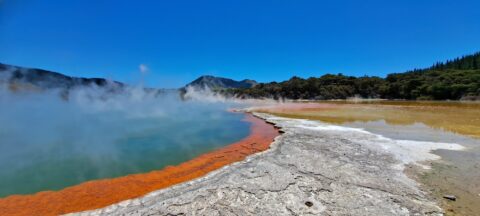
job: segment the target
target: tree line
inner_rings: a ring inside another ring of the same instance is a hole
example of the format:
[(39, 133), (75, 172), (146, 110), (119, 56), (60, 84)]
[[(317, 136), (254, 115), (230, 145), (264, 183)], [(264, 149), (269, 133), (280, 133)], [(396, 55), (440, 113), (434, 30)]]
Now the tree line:
[(310, 99), (317, 100), (344, 99), (352, 97), (392, 99), (423, 100), (445, 100), (480, 99), (480, 51), (472, 55), (465, 56), (444, 62), (439, 62), (428, 68), (424, 69), (417, 69), (402, 73), (395, 73), (389, 74), (384, 78), (373, 76), (354, 77), (341, 74), (327, 74), (320, 77), (311, 77), (306, 79), (295, 76), (286, 81), (280, 82), (261, 83), (251, 88), (245, 88), (223, 89), (218, 91), (223, 94), (243, 98), (262, 98), (285, 99)]

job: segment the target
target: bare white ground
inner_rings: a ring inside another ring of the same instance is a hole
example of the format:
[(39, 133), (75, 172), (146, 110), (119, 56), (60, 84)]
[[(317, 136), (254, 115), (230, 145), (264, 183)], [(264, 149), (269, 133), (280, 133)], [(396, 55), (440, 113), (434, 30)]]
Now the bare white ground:
[(432, 199), (418, 187), (418, 184), (403, 173), (404, 165), (429, 160), (440, 159), (437, 155), (432, 154), (431, 150), (440, 148), (456, 150), (463, 149), (459, 144), (401, 140), (393, 140), (361, 129), (344, 127), (326, 124), (320, 122), (276, 117), (271, 115), (256, 113), (256, 115), (282, 128), (285, 133), (277, 138), (269, 150), (249, 157), (244, 161), (236, 163), (213, 172), (204, 177), (151, 193), (141, 198), (129, 200), (101, 209), (79, 213), (81, 215), (442, 215), (442, 211)]

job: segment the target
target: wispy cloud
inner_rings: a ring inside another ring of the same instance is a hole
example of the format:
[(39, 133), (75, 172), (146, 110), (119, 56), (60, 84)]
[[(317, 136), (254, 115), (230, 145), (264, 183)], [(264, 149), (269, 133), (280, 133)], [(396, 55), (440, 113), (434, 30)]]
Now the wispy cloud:
[(147, 65), (145, 64), (140, 64), (139, 67), (139, 69), (142, 75), (144, 75), (148, 73), (149, 71), (149, 69)]

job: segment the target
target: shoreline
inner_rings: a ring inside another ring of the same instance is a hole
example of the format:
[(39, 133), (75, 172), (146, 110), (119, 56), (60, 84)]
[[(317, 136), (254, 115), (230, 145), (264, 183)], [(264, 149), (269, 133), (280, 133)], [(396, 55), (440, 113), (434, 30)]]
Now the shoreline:
[[(405, 152), (393, 152), (383, 148), (381, 143), (370, 144), (362, 139), (386, 141), (376, 135), (353, 129), (332, 127), (328, 124), (318, 122), (278, 117), (266, 114), (253, 113), (280, 128), (286, 133), (278, 137), (268, 150), (253, 155), (244, 160), (227, 166), (194, 181), (184, 183), (150, 193), (143, 197), (125, 201), (100, 209), (76, 213), (72, 215), (137, 215), (145, 214), (176, 215), (187, 214), (216, 215), (224, 213), (232, 213), (238, 215), (295, 215), (315, 214), (342, 215), (347, 214), (362, 215), (366, 213), (380, 215), (441, 215), (443, 211), (429, 194), (414, 179), (407, 177), (404, 167), (409, 164), (417, 164), (428, 159), (439, 159), (430, 153), (431, 149), (421, 149), (421, 155), (426, 157), (414, 157), (406, 160), (400, 156)], [(458, 148), (450, 145), (437, 148)]]
[(133, 174), (117, 178), (93, 180), (76, 185), (57, 191), (44, 191), (29, 195), (13, 195), (0, 199), (0, 215), (56, 215), (83, 211), (101, 208), (119, 202), (140, 197), (150, 192), (165, 188), (184, 182), (190, 181), (200, 177), (204, 176), (210, 172), (221, 168), (229, 164), (243, 160), (250, 155), (268, 149), (274, 138), (280, 134), (279, 129), (259, 118), (247, 112), (244, 120), (251, 123), (249, 135), (241, 140), (218, 149), (201, 155), (190, 160), (177, 165), (165, 167), (163, 169), (140, 174)]
[[(438, 101), (418, 102), (383, 101), (381, 102), (369, 102), (349, 103), (345, 102), (325, 103), (286, 104), (278, 107), (273, 106), (263, 111), (281, 116), (306, 119), (317, 120), (338, 125), (364, 128), (372, 132), (383, 134), (389, 137), (399, 139), (409, 139), (439, 142), (458, 143), (466, 148), (462, 151), (436, 150), (431, 153), (441, 156), (441, 160), (424, 162), (433, 169), (426, 171), (419, 169), (408, 170), (410, 177), (420, 183), (425, 190), (429, 191), (445, 211), (446, 215), (474, 215), (480, 211), (480, 206), (475, 204), (480, 202), (480, 173), (475, 171), (480, 167), (480, 132), (480, 108), (478, 103), (462, 102), (442, 102)], [(443, 197), (447, 195), (457, 197), (454, 201)]]

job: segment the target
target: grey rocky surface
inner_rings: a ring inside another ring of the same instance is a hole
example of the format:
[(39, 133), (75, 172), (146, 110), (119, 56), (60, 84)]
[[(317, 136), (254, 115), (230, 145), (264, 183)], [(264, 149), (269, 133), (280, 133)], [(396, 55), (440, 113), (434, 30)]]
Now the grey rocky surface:
[[(369, 146), (365, 139), (370, 139), (367, 134), (354, 131), (331, 130), (319, 131), (299, 126), (310, 123), (304, 121), (277, 117), (265, 114), (255, 114), (282, 128), (285, 133), (276, 138), (270, 149), (264, 152), (250, 156), (247, 160), (233, 164), (213, 172), (204, 177), (151, 193), (141, 198), (129, 200), (101, 209), (79, 213), (81, 215), (280, 215), (442, 215), (442, 211), (428, 195), (418, 187), (417, 183), (406, 176), (403, 172), (403, 164), (396, 156), (373, 145)], [(350, 137), (348, 133), (355, 134)]]

